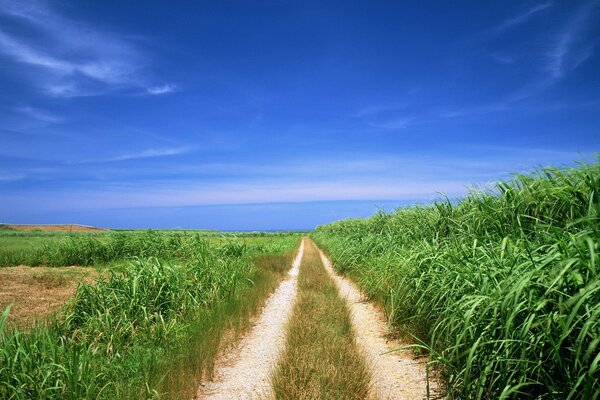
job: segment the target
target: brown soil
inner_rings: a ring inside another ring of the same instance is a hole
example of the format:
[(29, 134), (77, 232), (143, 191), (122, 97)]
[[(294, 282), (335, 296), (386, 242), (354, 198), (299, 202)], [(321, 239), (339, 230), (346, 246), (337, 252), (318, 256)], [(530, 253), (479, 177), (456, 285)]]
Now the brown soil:
[(78, 282), (90, 283), (99, 274), (92, 268), (74, 267), (58, 267), (54, 268), (17, 266), (0, 268), (0, 314), (9, 304), (13, 304), (8, 317), (8, 322), (24, 328), (31, 326), (36, 321), (44, 320), (55, 312), (70, 298), (74, 295)]
[(80, 225), (72, 224), (65, 224), (61, 225), (6, 225), (10, 229), (21, 231), (30, 231), (34, 230), (54, 232), (102, 232), (107, 231), (107, 229), (89, 226)]

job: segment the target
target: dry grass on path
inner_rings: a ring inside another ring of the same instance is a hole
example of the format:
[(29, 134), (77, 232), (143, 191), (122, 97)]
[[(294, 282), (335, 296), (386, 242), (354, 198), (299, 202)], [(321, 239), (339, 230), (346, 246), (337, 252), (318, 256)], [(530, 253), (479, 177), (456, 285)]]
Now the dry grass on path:
[(345, 301), (338, 296), (337, 289), (320, 262), (318, 252), (312, 241), (306, 240), (305, 258), (301, 265), (298, 286), (298, 297), (288, 329), (286, 349), (273, 378), (273, 386), (276, 399), (302, 400), (316, 399), (363, 399), (367, 396), (370, 376), (367, 367), (355, 345), (350, 316)]
[[(304, 245), (302, 243), (290, 270), (290, 263), (286, 264), (286, 277), (267, 300), (259, 316), (252, 319), (252, 326), (244, 337), (239, 341), (230, 341), (224, 346), (214, 345), (213, 349), (220, 349), (221, 353), (215, 363), (212, 379), (205, 379), (198, 389), (195, 399), (228, 400), (237, 399), (241, 400), (271, 398), (270, 377), (285, 343), (285, 327), (292, 310), (296, 293), (298, 269), (303, 256)], [(258, 280), (257, 285), (263, 285), (262, 281)]]
[(401, 349), (408, 343), (392, 338), (388, 335), (389, 329), (383, 311), (372, 302), (366, 301), (359, 288), (349, 279), (336, 274), (332, 267), (330, 260), (319, 249), (319, 255), (327, 271), (334, 281), (341, 297), (347, 301), (352, 314), (352, 322), (358, 347), (364, 354), (367, 360), (372, 376), (369, 399), (390, 400), (417, 400), (428, 398), (433, 395), (437, 396), (438, 388), (437, 382), (433, 379), (428, 382), (428, 376), (425, 358), (417, 359), (411, 349)]

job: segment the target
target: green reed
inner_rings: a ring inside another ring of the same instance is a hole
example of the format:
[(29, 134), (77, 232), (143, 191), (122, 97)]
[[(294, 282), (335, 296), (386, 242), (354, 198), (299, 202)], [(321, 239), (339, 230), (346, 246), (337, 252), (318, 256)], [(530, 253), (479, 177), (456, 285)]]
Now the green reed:
[(600, 231), (600, 162), (571, 169), (546, 168), (528, 175), (516, 175), (510, 182), (499, 182), (493, 190), (472, 192), (459, 202), (441, 201), (432, 205), (400, 209), (390, 214), (381, 212), (371, 218), (346, 220), (320, 227), (314, 237), (330, 253), (338, 268), (354, 277), (369, 294), (385, 305), (390, 324), (414, 336), (417, 342), (431, 353), (433, 362), (439, 365), (447, 384), (447, 394), (453, 398), (485, 399), (508, 398), (550, 398), (571, 399), (598, 398), (600, 394), (600, 317), (600, 267), (599, 263)]

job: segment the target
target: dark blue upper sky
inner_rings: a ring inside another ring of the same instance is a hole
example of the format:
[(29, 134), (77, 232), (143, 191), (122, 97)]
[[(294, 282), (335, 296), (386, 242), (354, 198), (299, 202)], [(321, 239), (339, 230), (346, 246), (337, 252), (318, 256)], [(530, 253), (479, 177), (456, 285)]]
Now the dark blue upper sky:
[(563, 165), (592, 158), (600, 149), (600, 1), (438, 1), (420, 2), (156, 1), (150, 2), (57, 0), (53, 1), (0, 0), (0, 222), (27, 223), (73, 222), (116, 227), (185, 227), (231, 229), (308, 228), (340, 218), (371, 214), (375, 209), (431, 200), (443, 194), (456, 198), (470, 187), (480, 186), (539, 165)]

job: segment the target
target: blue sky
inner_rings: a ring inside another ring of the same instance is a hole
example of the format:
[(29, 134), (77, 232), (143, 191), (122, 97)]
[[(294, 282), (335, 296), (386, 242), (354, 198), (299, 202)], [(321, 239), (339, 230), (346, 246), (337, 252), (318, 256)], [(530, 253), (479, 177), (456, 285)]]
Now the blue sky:
[(593, 158), (600, 146), (600, 1), (471, 1), (371, 2), (206, 1), (198, 2), (56, 1), (0, 0), (0, 223), (79, 223), (113, 227), (175, 227), (225, 229), (304, 229), (344, 217), (369, 215), (377, 209), (430, 201), (443, 194), (456, 198), (473, 186), (480, 186), (539, 165), (564, 165)]

